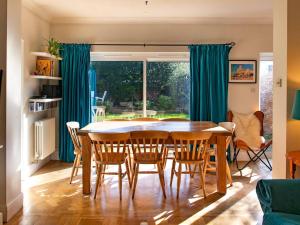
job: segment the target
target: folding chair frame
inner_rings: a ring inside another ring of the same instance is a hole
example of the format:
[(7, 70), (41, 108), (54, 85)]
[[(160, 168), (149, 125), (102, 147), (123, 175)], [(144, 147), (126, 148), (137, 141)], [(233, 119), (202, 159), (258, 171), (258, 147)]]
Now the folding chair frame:
[[(243, 170), (246, 167), (252, 162), (256, 162), (258, 160), (262, 162), (271, 172), (272, 170), (272, 166), (267, 156), (266, 157), (266, 152), (271, 145), (272, 144), (272, 140), (271, 140), (257, 152), (256, 152), (252, 149), (250, 147), (246, 147), (248, 148), (246, 151), (248, 156), (250, 160), (241, 168), (239, 168), (237, 157), (239, 154), (241, 149), (234, 146), (234, 156), (233, 161), (237, 162), (236, 163), (236, 166), (239, 171)], [(266, 162), (263, 161), (262, 156), (265, 156)], [(249, 152), (250, 152), (254, 155), (253, 156), (252, 158)]]

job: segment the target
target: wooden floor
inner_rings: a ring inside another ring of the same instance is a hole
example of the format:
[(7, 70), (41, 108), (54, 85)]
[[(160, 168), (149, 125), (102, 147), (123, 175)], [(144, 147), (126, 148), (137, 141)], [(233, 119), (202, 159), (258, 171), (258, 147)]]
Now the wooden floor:
[[(73, 184), (69, 184), (69, 177), (72, 165), (56, 161), (52, 161), (23, 183), (24, 207), (8, 224), (13, 225), (17, 224), (36, 225), (68, 225), (125, 224), (139, 224), (144, 221), (150, 224), (236, 224), (260, 224), (262, 213), (255, 192), (256, 182), (262, 178), (270, 178), (271, 172), (261, 165), (251, 165), (243, 171), (243, 176), (232, 167), (233, 181), (233, 187), (229, 187), (225, 197), (216, 193), (216, 179), (214, 174), (208, 174), (206, 182), (208, 198), (203, 199), (202, 192), (199, 188), (199, 177), (191, 178), (187, 175), (182, 176), (180, 199), (176, 201), (176, 176), (171, 189), (169, 185), (170, 165), (169, 161), (165, 172), (166, 178), (167, 200), (163, 198), (158, 175), (139, 175), (135, 199), (131, 200), (127, 177), (123, 182), (123, 200), (119, 201), (117, 176), (105, 176), (104, 185), (100, 188), (96, 201), (92, 196), (83, 196), (81, 186), (81, 176), (74, 178)], [(93, 189), (95, 181), (95, 170), (93, 180)]]

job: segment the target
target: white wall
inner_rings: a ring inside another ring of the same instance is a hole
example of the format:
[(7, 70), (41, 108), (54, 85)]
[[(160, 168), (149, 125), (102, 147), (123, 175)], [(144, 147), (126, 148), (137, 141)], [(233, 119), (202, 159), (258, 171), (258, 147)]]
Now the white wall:
[(42, 161), (36, 162), (34, 159), (34, 122), (47, 117), (50, 112), (36, 112), (38, 113), (29, 112), (28, 99), (33, 96), (40, 94), (40, 89), (42, 84), (45, 84), (46, 81), (35, 79), (30, 78), (29, 74), (34, 71), (35, 67), (36, 57), (30, 53), (33, 51), (41, 51), (45, 49), (46, 41), (49, 37), (50, 33), (50, 24), (36, 15), (31, 11), (23, 6), (22, 11), (22, 29), (23, 51), (23, 78), (22, 119), (22, 166), (22, 177), (26, 177), (32, 174), (42, 166), (49, 161), (50, 157)]
[[(106, 43), (222, 43), (234, 41), (238, 44), (232, 50), (230, 55), (231, 59), (254, 59), (259, 60), (259, 53), (264, 52), (272, 52), (272, 25), (202, 25), (192, 24), (188, 25), (180, 24), (170, 24), (166, 25), (152, 24), (97, 24), (51, 24), (51, 36), (52, 36), (63, 42), (67, 42)], [(235, 111), (247, 113), (259, 109), (259, 83), (255, 84), (229, 84), (229, 108)], [(100, 47), (98, 46), (93, 48), (94, 51), (188, 51), (188, 48), (176, 47), (147, 48), (133, 47)]]
[(1, 149), (0, 158), (1, 167), (0, 176), (0, 186), (1, 190), (0, 201), (0, 212), (3, 212), (4, 221), (8, 220), (22, 208), (23, 202), (23, 196), (21, 190), (21, 158), (20, 154), (21, 144), (21, 63), (21, 0), (6, 0), (0, 2), (1, 8), (1, 31), (0, 60), (1, 66), (5, 71), (4, 75), (5, 77), (2, 81), (1, 102), (1, 130), (1, 141), (3, 145), (3, 149)]
[[(286, 178), (286, 162), (285, 158), (286, 150), (287, 142), (286, 144), (287, 121), (287, 0), (275, 0), (273, 5), (274, 31), (274, 60), (273, 99), (273, 146), (272, 153), (273, 165), (273, 169), (272, 174), (273, 178)], [(281, 87), (275, 83), (281, 79), (282, 83)]]

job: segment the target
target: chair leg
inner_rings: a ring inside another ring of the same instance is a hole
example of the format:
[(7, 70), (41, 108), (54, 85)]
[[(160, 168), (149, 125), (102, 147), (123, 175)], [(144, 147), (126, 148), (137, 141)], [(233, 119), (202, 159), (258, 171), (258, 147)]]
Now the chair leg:
[(130, 169), (128, 160), (127, 159), (125, 160), (126, 170), (127, 176), (129, 184), (130, 189), (132, 185), (131, 178)]
[(70, 185), (72, 182), (73, 178), (76, 166), (77, 162), (78, 154), (76, 154), (73, 164), (71, 175), (70, 180)]
[(135, 165), (134, 179), (133, 188), (132, 199), (134, 199), (135, 192), (137, 183), (139, 169), (139, 165), (137, 162)]
[(121, 164), (118, 165), (119, 171), (118, 169), (119, 184), (119, 195), (121, 201), (122, 199), (122, 169)]
[(186, 165), (188, 166), (189, 173), (191, 178), (195, 177), (194, 176), (194, 172), (193, 171), (194, 171), (196, 167), (195, 166), (194, 170), (192, 170), (192, 168), (190, 164)]
[(201, 165), (201, 163), (199, 163), (199, 166), (200, 178), (203, 191), (204, 198), (206, 198), (206, 195), (205, 184), (203, 171)]
[(210, 157), (210, 156), (208, 153), (207, 155), (204, 162), (204, 164), (203, 168), (204, 166), (203, 170), (204, 180), (206, 178), (207, 168)]
[(180, 187), (181, 179), (182, 165), (183, 164), (179, 163), (178, 171), (177, 180), (177, 200), (179, 197)]
[(230, 186), (232, 186), (232, 178), (230, 169), (227, 160), (226, 162), (226, 172), (227, 176)]
[(102, 169), (103, 165), (101, 163), (98, 167), (99, 169), (97, 171), (97, 177), (95, 189), (94, 198), (95, 200), (97, 195), (98, 189), (98, 188), (101, 184)]
[(81, 160), (81, 154), (78, 154), (76, 166), (75, 172), (75, 176), (79, 175), (78, 174), (78, 170), (80, 166)]
[(165, 185), (164, 181), (163, 166), (161, 163), (157, 163), (158, 174), (159, 176), (161, 187), (163, 192), (164, 198), (166, 198)]
[(175, 171), (175, 163), (176, 165), (175, 159), (173, 159), (171, 172), (170, 185), (171, 187), (172, 185), (173, 179)]

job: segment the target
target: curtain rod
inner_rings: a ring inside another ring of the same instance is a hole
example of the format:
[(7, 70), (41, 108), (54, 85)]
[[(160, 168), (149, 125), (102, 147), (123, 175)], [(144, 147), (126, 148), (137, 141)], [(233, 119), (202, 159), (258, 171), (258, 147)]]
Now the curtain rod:
[[(185, 47), (191, 45), (197, 45), (195, 44), (149, 44), (143, 43), (145, 44), (139, 43), (132, 43), (134, 44), (126, 43), (118, 43), (114, 44), (110, 43), (95, 43), (90, 45), (101, 46), (140, 46), (145, 47), (158, 46), (175, 47)], [(229, 46), (233, 47), (237, 44), (235, 42), (232, 42), (228, 43), (224, 43), (227, 45), (231, 45)]]

